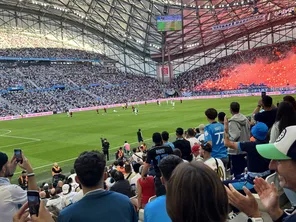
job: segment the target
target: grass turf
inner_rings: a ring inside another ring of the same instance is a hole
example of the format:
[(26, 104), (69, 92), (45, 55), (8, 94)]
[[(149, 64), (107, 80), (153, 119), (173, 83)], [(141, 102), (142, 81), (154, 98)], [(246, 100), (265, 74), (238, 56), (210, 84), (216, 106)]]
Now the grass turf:
[[(207, 123), (204, 113), (206, 109), (211, 107), (216, 108), (218, 112), (223, 111), (229, 115), (229, 104), (233, 101), (238, 101), (241, 105), (241, 113), (248, 115), (252, 113), (257, 104), (259, 97), (234, 97), (230, 98), (183, 101), (183, 105), (177, 100), (174, 109), (170, 103), (162, 102), (160, 107), (155, 103), (138, 106), (139, 112), (137, 116), (131, 112), (131, 108), (124, 110), (117, 108), (117, 112), (113, 112), (113, 109), (108, 109), (108, 113), (103, 115), (102, 109), (99, 115), (92, 111), (74, 113), (72, 118), (68, 117), (64, 114), (0, 122), (0, 151), (7, 153), (11, 158), (14, 148), (21, 148), (26, 156), (30, 161), (35, 170), (39, 182), (51, 179), (51, 168), (53, 162), (58, 162), (62, 168), (64, 173), (68, 174), (73, 165), (75, 158), (83, 151), (97, 149), (101, 150), (101, 144), (100, 137), (107, 138), (110, 143), (110, 157), (114, 159), (114, 154), (119, 147), (121, 147), (126, 139), (131, 145), (131, 147), (136, 147), (138, 143), (136, 133), (140, 127), (142, 130), (144, 139), (148, 146), (152, 146), (151, 137), (154, 132), (168, 131), (171, 135), (170, 141), (174, 140), (174, 132), (177, 127), (181, 127), (185, 129), (191, 127), (195, 127), (202, 123)], [(282, 100), (282, 96), (273, 96), (275, 103)], [(19, 176), (21, 169), (18, 168), (14, 180)]]

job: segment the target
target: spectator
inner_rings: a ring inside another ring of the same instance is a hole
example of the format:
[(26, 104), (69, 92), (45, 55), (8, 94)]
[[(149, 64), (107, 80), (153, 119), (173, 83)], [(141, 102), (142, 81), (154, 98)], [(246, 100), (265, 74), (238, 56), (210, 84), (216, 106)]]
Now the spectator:
[(114, 177), (115, 183), (110, 189), (110, 191), (112, 191), (120, 193), (130, 198), (133, 196), (134, 196), (132, 192), (131, 187), (129, 181), (124, 179), (124, 176), (122, 172), (118, 171), (114, 173)]
[[(145, 179), (142, 178), (142, 177), (138, 179), (137, 184), (137, 191), (138, 207), (137, 205), (138, 210), (143, 209), (144, 209), (150, 198), (155, 195), (154, 179), (153, 176), (149, 176), (145, 175)], [(140, 169), (140, 175), (142, 172), (143, 166), (141, 166)]]
[(224, 122), (224, 117), (227, 115), (223, 112), (219, 112), (218, 115), (218, 122), (222, 124), (223, 126)]
[(205, 140), (204, 137), (204, 131), (205, 125), (204, 124), (200, 124), (199, 127), (200, 134), (198, 138), (197, 138), (199, 142), (200, 143), (202, 143), (200, 142)]
[(265, 178), (272, 173), (268, 168), (270, 160), (264, 158), (258, 153), (256, 149), (256, 145), (267, 143), (266, 139), (268, 131), (268, 128), (266, 124), (259, 122), (253, 127), (251, 132), (255, 139), (255, 142), (232, 142), (229, 140), (228, 129), (228, 122), (226, 117), (225, 120), (225, 125), (224, 144), (230, 148), (234, 149), (238, 149), (247, 153), (247, 166), (248, 170), (247, 175), (242, 174), (234, 180), (227, 181), (223, 182), (227, 185), (230, 183), (238, 190), (242, 192), (243, 190), (243, 186), (245, 186), (253, 192), (257, 192), (254, 189), (254, 184), (253, 180), (257, 177), (261, 177)]
[(161, 174), (159, 169), (158, 166), (161, 160), (161, 159), (170, 154), (173, 154), (173, 151), (171, 147), (163, 146), (162, 142), (162, 138), (160, 133), (157, 132), (152, 135), (152, 141), (154, 142), (155, 146), (148, 150), (146, 163), (145, 161), (144, 166), (141, 176), (144, 178), (152, 164), (154, 168), (155, 174), (154, 182), (155, 186), (155, 191), (157, 196), (160, 196), (165, 194), (165, 189), (160, 180)]
[[(230, 105), (230, 112), (232, 116), (229, 120), (229, 139), (234, 142), (245, 142), (250, 140), (250, 127), (248, 119), (243, 115), (240, 112), (240, 104), (236, 102), (232, 102)], [(229, 148), (228, 153), (230, 155), (231, 163), (231, 169), (232, 173), (235, 177), (243, 173), (246, 167), (247, 167), (246, 158), (246, 153), (244, 152), (240, 152), (237, 150), (230, 149)]]
[(133, 162), (136, 163), (143, 164), (143, 151), (142, 153), (139, 149), (135, 148), (133, 150), (133, 154), (130, 159), (133, 164)]
[(111, 170), (109, 174), (108, 172), (108, 177), (106, 178), (105, 183), (107, 187), (108, 190), (112, 189), (111, 188), (115, 183), (114, 177), (116, 170)]
[[(280, 186), (296, 191), (296, 184), (295, 175), (290, 172), (295, 172), (296, 168), (296, 148), (295, 144), (296, 126), (289, 126), (284, 130), (274, 144), (265, 144), (256, 146), (257, 152), (264, 158), (271, 159), (269, 166), (269, 170), (275, 170), (279, 176)], [(273, 221), (286, 222), (294, 222), (296, 219), (296, 213), (289, 215), (280, 209), (277, 190), (274, 184), (268, 184), (263, 178), (256, 178), (254, 182), (255, 184), (255, 188), (260, 198), (263, 205)], [(238, 192), (230, 185), (230, 189), (226, 189), (229, 197), (229, 202), (233, 205), (238, 208), (248, 216), (254, 218), (260, 218), (261, 214), (259, 211), (257, 202), (251, 192), (246, 188), (244, 189), (246, 196), (243, 195)]]
[(27, 190), (28, 186), (28, 178), (27, 173), (26, 171), (22, 171), (22, 173), (18, 180), (18, 182), (20, 186), (23, 190)]
[(41, 191), (39, 194), (40, 198), (40, 201), (41, 199), (44, 203), (46, 205), (48, 201), (48, 198), (46, 196), (46, 192), (45, 191)]
[(54, 206), (58, 208), (60, 210), (62, 210), (63, 206), (62, 205), (62, 197), (59, 195), (57, 193), (55, 188), (52, 188), (50, 191), (50, 198), (47, 202), (46, 206), (48, 207), (49, 206)]
[(191, 161), (192, 159), (191, 150), (191, 146), (189, 141), (185, 140), (183, 136), (184, 132), (185, 131), (181, 128), (177, 128), (176, 131), (176, 135), (177, 137), (175, 142), (173, 143), (175, 147), (176, 148), (180, 149), (182, 153), (182, 158), (188, 161)]
[(118, 163), (118, 165), (116, 169), (116, 170), (121, 172), (123, 174), (127, 173), (125, 171), (124, 163), (122, 159), (121, 161), (119, 158)]
[(74, 192), (72, 192), (72, 188), (71, 185), (67, 184), (64, 184), (62, 187), (62, 208), (64, 208), (72, 204), (72, 201), (73, 197), (77, 194)]
[(211, 222), (218, 221), (226, 221), (228, 214), (228, 198), (224, 187), (220, 180), (216, 175), (216, 173), (204, 164), (199, 162), (194, 162), (190, 163), (180, 163), (173, 172), (167, 186), (167, 195), (166, 202), (168, 214), (173, 222), (188, 221), (207, 221)]
[[(259, 102), (257, 107), (254, 112), (254, 117), (255, 121), (265, 123), (268, 127), (270, 129), (274, 123), (276, 118), (277, 110), (277, 109), (273, 107), (273, 102), (272, 97), (268, 96), (264, 96)], [(259, 112), (261, 107), (262, 107), (264, 111), (263, 112)]]
[(135, 173), (133, 172), (131, 164), (127, 163), (129, 164), (125, 164), (125, 173), (124, 175), (125, 179), (129, 181), (130, 183), (131, 181), (131, 180), (135, 175)]
[(130, 145), (126, 140), (123, 146), (124, 148), (124, 153), (130, 155)]
[[(166, 195), (163, 195), (156, 198), (156, 199), (149, 203), (145, 206), (144, 217), (144, 221), (147, 222), (171, 222), (171, 220), (168, 215), (167, 213), (166, 206)], [(162, 178), (162, 182), (166, 189), (167, 189), (167, 184), (173, 172), (177, 165), (183, 162), (182, 159), (174, 155), (169, 155), (164, 158), (161, 161), (159, 165), (159, 170), (160, 168)]]
[(172, 148), (173, 150), (175, 148), (173, 143), (169, 142), (169, 133), (167, 131), (163, 131), (161, 135), (162, 136), (163, 146), (168, 146)]
[(135, 176), (132, 177), (130, 183), (131, 187), (133, 192), (136, 192), (137, 190), (137, 182), (140, 177), (141, 179), (141, 173), (140, 175), (139, 169), (141, 166), (142, 165), (137, 163), (133, 165), (134, 172), (136, 173)]
[(196, 144), (200, 143), (199, 142), (197, 138), (195, 138), (195, 134), (196, 135), (193, 128), (189, 128), (187, 131), (187, 140), (190, 142), (191, 148)]
[[(108, 218), (109, 221), (137, 222), (137, 216), (133, 207), (128, 198), (118, 193), (103, 190), (103, 178), (106, 161), (103, 155), (95, 150), (90, 152), (84, 152), (75, 160), (74, 167), (77, 174), (77, 178), (83, 189), (84, 197), (79, 201), (69, 206), (60, 212), (59, 218), (59, 222), (69, 221), (73, 222), (84, 221), (96, 221), (100, 218)], [(121, 206), (119, 207), (113, 207), (115, 206)]]
[[(203, 163), (203, 157), (201, 157), (200, 152), (200, 143), (197, 144), (192, 147), (193, 162), (194, 161), (202, 161)], [(203, 142), (202, 140), (201, 142)]]
[(105, 159), (106, 157), (108, 162), (109, 160), (109, 152), (110, 144), (105, 137), (104, 141), (102, 138), (101, 138), (103, 150), (103, 152), (105, 156)]
[(209, 123), (209, 124), (205, 126), (205, 134), (204, 132), (205, 138), (205, 142), (209, 143), (212, 147), (212, 151), (211, 156), (215, 158), (221, 159), (226, 168), (228, 164), (228, 160), (227, 149), (224, 145), (223, 140), (224, 127), (221, 123), (217, 123), (215, 119), (216, 119), (218, 114), (216, 110), (212, 108), (205, 110), (205, 114)]
[[(182, 158), (182, 154), (181, 150), (177, 148), (176, 148), (173, 150), (173, 154), (181, 158)], [(187, 161), (188, 160), (182, 159), (184, 163), (185, 162), (189, 162)]]
[(25, 169), (28, 174), (28, 190), (37, 190), (37, 186), (34, 175), (32, 166), (30, 164), (26, 157), (25, 159), (24, 153), (22, 153), (23, 163), (17, 163), (14, 156), (9, 162), (8, 157), (4, 152), (0, 152), (0, 197), (1, 195), (0, 202), (0, 209), (1, 221), (12, 222), (13, 215), (18, 211), (19, 205), (23, 205), (27, 200), (27, 192), (20, 187), (16, 185), (12, 185), (10, 181), (14, 173), (18, 164), (24, 171)]
[(219, 159), (215, 158), (211, 156), (212, 148), (210, 144), (208, 143), (201, 143), (201, 156), (203, 159), (205, 164), (208, 166), (217, 173), (218, 177), (223, 181), (224, 180), (226, 180), (226, 173), (225, 168), (223, 162)]

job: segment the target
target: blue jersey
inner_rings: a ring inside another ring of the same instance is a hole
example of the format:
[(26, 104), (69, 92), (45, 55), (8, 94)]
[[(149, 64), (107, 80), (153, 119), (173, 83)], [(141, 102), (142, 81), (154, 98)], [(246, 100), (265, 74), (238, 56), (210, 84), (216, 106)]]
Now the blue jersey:
[(215, 158), (225, 158), (229, 155), (227, 153), (227, 149), (224, 145), (224, 126), (220, 123), (215, 122), (210, 124), (206, 125), (204, 130), (205, 142), (210, 141), (212, 141), (212, 151), (211, 156)]

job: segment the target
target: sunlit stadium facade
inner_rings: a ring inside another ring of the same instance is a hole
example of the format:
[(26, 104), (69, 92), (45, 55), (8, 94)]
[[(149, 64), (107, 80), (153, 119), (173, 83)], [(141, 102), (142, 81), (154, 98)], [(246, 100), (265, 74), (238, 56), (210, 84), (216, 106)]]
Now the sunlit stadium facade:
[[(296, 17), (294, 12), (284, 12), (278, 15), (279, 10), (294, 8), (295, 2), (291, 1), (208, 1), (204, 0), (191, 2), (187, 1), (176, 1), (172, 2), (156, 0), (63, 0), (7, 0), (0, 3), (0, 32), (30, 36), (55, 42), (63, 47), (81, 49), (100, 53), (115, 61), (118, 68), (126, 72), (156, 76), (156, 65), (170, 60), (174, 69), (173, 74), (177, 75), (183, 72), (211, 62), (218, 58), (242, 51), (279, 42), (294, 40), (296, 36)], [(165, 14), (181, 14), (183, 18), (183, 30), (164, 33), (158, 32), (156, 26), (156, 16)], [(250, 22), (223, 30), (213, 30), (212, 26), (237, 21), (255, 15), (265, 15), (264, 19)], [(0, 48), (6, 47), (0, 41)], [(101, 61), (108, 63), (108, 59)]]

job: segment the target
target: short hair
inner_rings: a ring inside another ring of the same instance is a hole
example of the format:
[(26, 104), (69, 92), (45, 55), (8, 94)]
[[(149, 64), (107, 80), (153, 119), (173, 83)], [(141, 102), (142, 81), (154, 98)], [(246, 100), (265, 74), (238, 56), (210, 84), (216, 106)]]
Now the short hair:
[(226, 191), (223, 184), (215, 172), (205, 164), (197, 161), (189, 163), (181, 163), (175, 168), (167, 185), (166, 204), (167, 213), (173, 222), (182, 221), (207, 221), (211, 222), (216, 221), (226, 221), (228, 214), (228, 199)]
[(283, 101), (291, 103), (295, 111), (296, 111), (296, 102), (294, 97), (289, 95), (288, 95), (284, 97), (283, 96)]
[(114, 178), (115, 182), (122, 180), (124, 180), (124, 176), (122, 172), (118, 171), (116, 171), (114, 175)]
[(161, 135), (163, 140), (166, 141), (168, 141), (169, 137), (169, 133), (167, 131), (163, 131)]
[(118, 165), (121, 167), (125, 166), (124, 165), (124, 164), (123, 160), (119, 159), (121, 160), (118, 160)]
[(162, 138), (160, 133), (159, 132), (155, 132), (152, 136), (152, 141), (156, 144), (161, 144), (162, 142)]
[(268, 96), (264, 96), (262, 99), (262, 104), (265, 105), (263, 106), (268, 108), (272, 106), (273, 101), (272, 97)]
[(210, 108), (205, 111), (205, 115), (206, 115), (208, 119), (213, 120), (215, 120), (216, 119), (218, 114), (216, 109), (212, 108)]
[(136, 153), (137, 152), (137, 148), (133, 148), (133, 152)]
[(133, 165), (133, 168), (135, 173), (139, 173), (139, 169), (141, 165), (142, 164), (136, 163)]
[(81, 153), (79, 157), (76, 159), (74, 164), (74, 168), (77, 174), (77, 176), (81, 184), (86, 187), (93, 187), (97, 185), (102, 181), (105, 167), (106, 165), (106, 161), (104, 155), (98, 151), (93, 150), (94, 151), (88, 151)]
[(194, 130), (193, 128), (189, 128), (187, 131), (187, 134), (192, 137), (196, 136), (195, 135)]
[(180, 149), (176, 148), (173, 150), (173, 154), (181, 158), (182, 158), (182, 153)]
[(113, 165), (116, 166), (118, 166), (118, 161), (116, 161), (118, 160), (114, 161)]
[(167, 181), (169, 181), (170, 178), (173, 171), (176, 167), (179, 164), (183, 162), (183, 160), (179, 157), (175, 155), (169, 155), (165, 157), (160, 161), (160, 162), (159, 166), (158, 166), (161, 172), (162, 177)]
[(180, 127), (176, 129), (176, 134), (180, 135), (180, 136), (184, 134), (184, 132), (183, 128), (180, 128)]
[(218, 120), (222, 122), (223, 122), (226, 115), (225, 112), (219, 112), (218, 115)]
[(237, 102), (233, 102), (230, 104), (230, 108), (233, 113), (239, 113), (240, 109), (240, 104)]
[(130, 164), (125, 164), (125, 172), (129, 174), (130, 173), (132, 172), (132, 168)]

